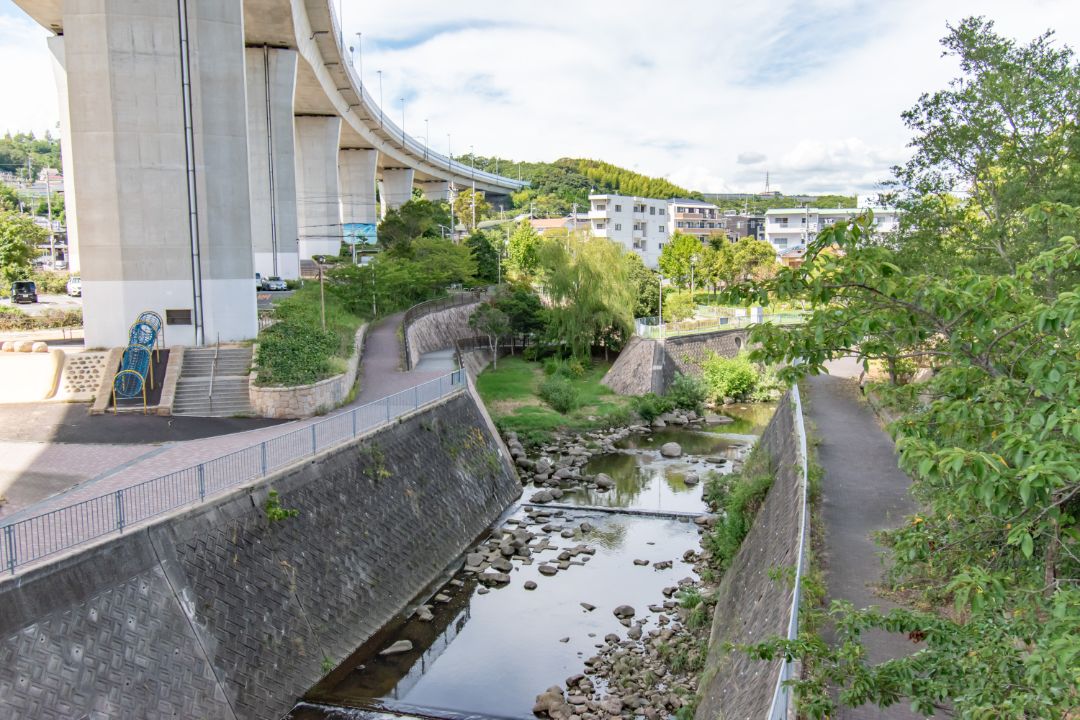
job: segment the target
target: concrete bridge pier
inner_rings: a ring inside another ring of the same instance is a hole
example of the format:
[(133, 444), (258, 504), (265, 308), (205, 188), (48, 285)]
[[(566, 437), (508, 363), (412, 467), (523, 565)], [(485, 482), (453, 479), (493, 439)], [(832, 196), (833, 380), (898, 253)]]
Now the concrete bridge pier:
[(416, 183), (423, 193), (425, 199), (434, 202), (445, 201), (449, 201), (450, 197), (450, 183), (447, 181), (427, 181)]
[(341, 149), (339, 156), (339, 174), (341, 186), (342, 210), (342, 221), (345, 226), (354, 223), (377, 223), (379, 219), (376, 194), (378, 151), (371, 149)]
[(262, 47), (246, 47), (245, 58), (247, 89), (248, 162), (250, 189), (252, 242), (254, 269), (264, 277), (278, 276), (288, 279), (299, 278), (299, 270), (295, 160), (293, 121), (293, 101), (296, 82), (298, 56), (296, 50)]
[(298, 235), (299, 257), (303, 260), (310, 259), (315, 255), (338, 255), (341, 247), (341, 200), (338, 171), (338, 154), (341, 120), (340, 116), (296, 116), (295, 123)]
[(383, 216), (389, 210), (398, 209), (412, 198), (412, 189), (414, 182), (414, 170), (410, 168), (387, 168), (382, 171), (381, 194)]
[(253, 338), (257, 331), (249, 205), (242, 0), (144, 0), (134, 14), (127, 2), (104, 0), (91, 3), (64, 2), (62, 45), (53, 42), (54, 55), (62, 46), (67, 88), (67, 157), (74, 159), (70, 178), (77, 207), (87, 346), (126, 346), (129, 326), (141, 311), (154, 310), (166, 318), (169, 343), (188, 344)]
[(68, 86), (65, 64), (64, 39), (63, 35), (53, 35), (46, 40), (53, 59), (52, 67), (58, 96), (62, 169), (65, 180), (64, 192), (67, 233), (67, 254), (69, 273), (76, 274), (80, 272), (78, 244), (77, 201), (74, 185), (73, 154), (71, 147), (71, 137), (70, 116), (68, 102)]

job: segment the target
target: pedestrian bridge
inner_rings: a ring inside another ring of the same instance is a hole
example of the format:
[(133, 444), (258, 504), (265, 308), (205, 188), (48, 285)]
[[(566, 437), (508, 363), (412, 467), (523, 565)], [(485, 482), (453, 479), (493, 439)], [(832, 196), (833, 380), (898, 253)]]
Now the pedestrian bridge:
[(187, 344), (252, 338), (257, 328), (253, 273), (298, 278), (300, 261), (321, 254), (337, 254), (344, 236), (378, 220), (381, 210), (402, 205), (418, 187), (428, 199), (446, 199), (456, 189), (474, 187), (498, 202), (527, 183), (475, 169), (433, 150), (385, 113), (368, 78), (354, 64), (330, 0), (144, 0), (136, 5), (112, 0), (88, 4), (49, 0), (14, 0), (15, 4), (55, 35), (49, 38), (59, 98), (67, 214), (74, 272), (82, 273), (87, 345), (118, 345), (126, 338), (126, 319), (150, 309), (167, 319), (171, 338)]

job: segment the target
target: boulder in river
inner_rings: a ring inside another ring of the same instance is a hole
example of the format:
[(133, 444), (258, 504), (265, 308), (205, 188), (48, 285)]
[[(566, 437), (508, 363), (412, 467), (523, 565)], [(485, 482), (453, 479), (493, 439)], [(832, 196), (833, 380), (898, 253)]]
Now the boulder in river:
[(607, 490), (615, 486), (614, 480), (608, 475), (604, 473), (600, 473), (595, 476), (594, 482), (598, 489), (603, 490)]
[(697, 485), (700, 481), (699, 476), (694, 473), (688, 473), (684, 478), (684, 484), (691, 486)]
[(535, 503), (546, 503), (551, 502), (554, 498), (552, 492), (548, 490), (542, 490), (530, 496), (530, 502)]
[(632, 606), (626, 605), (620, 605), (614, 609), (613, 614), (620, 619), (632, 617), (637, 613)]
[(662, 445), (660, 452), (664, 457), (675, 458), (682, 456), (682, 448), (677, 442), (669, 442)]
[(383, 650), (379, 654), (383, 656), (398, 654), (410, 651), (413, 649), (413, 645), (411, 641), (407, 640), (399, 640)]

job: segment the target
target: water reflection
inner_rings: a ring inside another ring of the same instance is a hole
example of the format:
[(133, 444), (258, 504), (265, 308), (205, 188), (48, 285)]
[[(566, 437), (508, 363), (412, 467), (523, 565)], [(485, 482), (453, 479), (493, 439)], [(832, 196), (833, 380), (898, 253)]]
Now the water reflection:
[[(473, 580), (460, 587), (448, 586), (439, 591), (450, 596), (450, 602), (435, 604), (435, 619), (427, 624), (413, 619), (366, 644), (308, 693), (304, 700), (321, 705), (377, 709), (431, 708), (499, 716), (528, 717), (537, 692), (581, 670), (582, 659), (595, 653), (596, 645), (608, 633), (626, 635), (611, 610), (625, 603), (637, 607), (641, 618), (647, 605), (662, 597), (662, 589), (693, 573), (692, 567), (681, 559), (684, 551), (697, 546), (697, 528), (689, 522), (576, 511), (550, 521), (559, 527), (545, 535), (536, 524), (528, 529), (549, 541), (552, 547), (538, 552), (530, 565), (515, 561), (509, 585), (481, 594)], [(596, 554), (548, 578), (538, 572), (540, 565), (581, 542), (596, 548)], [(378, 656), (378, 652), (400, 639), (413, 641), (413, 651), (392, 656)], [(581, 537), (561, 538), (560, 527), (577, 528), (585, 520), (595, 527)], [(319, 717), (311, 704), (298, 706), (295, 717)], [(654, 570), (653, 563), (666, 560), (674, 563), (671, 569)], [(634, 566), (633, 559), (649, 560), (649, 566)], [(537, 590), (525, 590), (528, 580), (537, 584)], [(590, 613), (581, 603), (596, 606)]]

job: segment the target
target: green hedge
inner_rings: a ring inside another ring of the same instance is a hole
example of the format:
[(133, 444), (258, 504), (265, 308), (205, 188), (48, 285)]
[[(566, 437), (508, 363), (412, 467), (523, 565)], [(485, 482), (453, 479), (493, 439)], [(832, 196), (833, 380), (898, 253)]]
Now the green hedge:
[(319, 287), (318, 283), (310, 283), (276, 305), (273, 315), (276, 322), (259, 333), (255, 365), (257, 369), (256, 384), (262, 386), (290, 386), (311, 384), (343, 371), (345, 364), (354, 352), (355, 334), (365, 318), (349, 312), (340, 298), (329, 292), (325, 295), (326, 329), (322, 330)]

